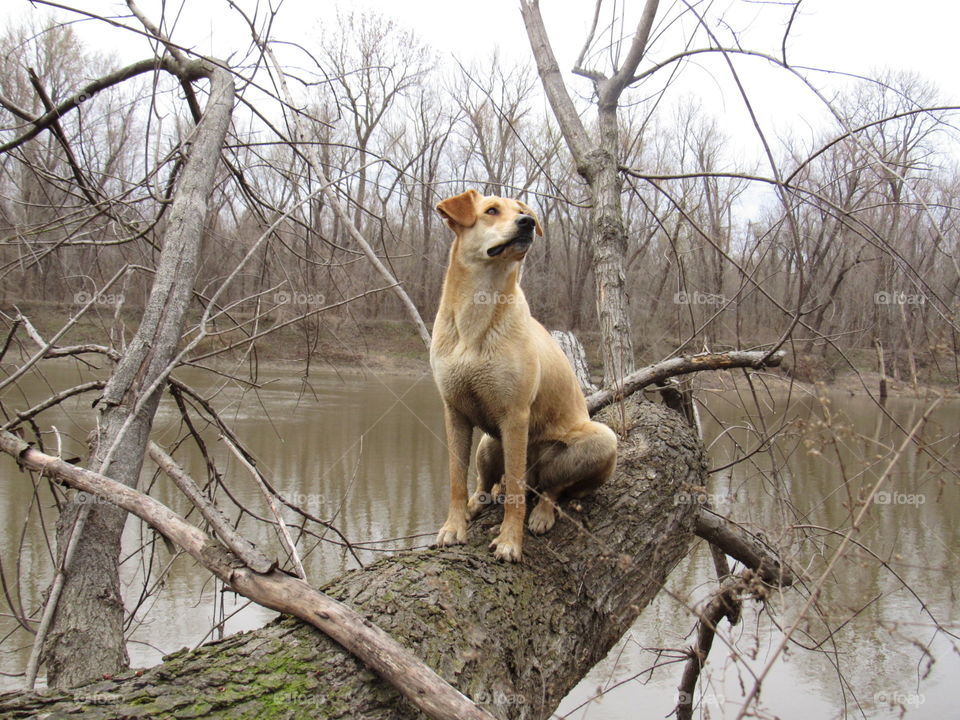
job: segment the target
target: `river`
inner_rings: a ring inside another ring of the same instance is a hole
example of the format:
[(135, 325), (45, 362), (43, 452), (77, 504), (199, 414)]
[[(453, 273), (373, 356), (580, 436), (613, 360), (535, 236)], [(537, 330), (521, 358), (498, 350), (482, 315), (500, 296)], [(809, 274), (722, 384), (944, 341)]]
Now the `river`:
[[(877, 555), (855, 548), (833, 567), (814, 612), (800, 623), (795, 638), (811, 649), (790, 645), (764, 678), (761, 709), (783, 720), (844, 717), (897, 718), (903, 705), (910, 719), (958, 717), (960, 654), (933, 621), (960, 635), (957, 571), (960, 534), (958, 489), (960, 400), (943, 400), (920, 431), (926, 453), (910, 447), (888, 473), (861, 527), (851, 537)], [(304, 380), (296, 371), (271, 370), (255, 388), (191, 370), (179, 376), (208, 397), (254, 455), (268, 479), (291, 500), (333, 523), (352, 543), (365, 543), (359, 556), (366, 564), (392, 548), (428, 545), (446, 513), (446, 461), (440, 400), (428, 372), (416, 378), (321, 371)], [(894, 420), (886, 419), (865, 395), (828, 391), (824, 395), (759, 388), (754, 396), (740, 380), (740, 388), (702, 394), (704, 431), (712, 467), (720, 468), (749, 452), (749, 459), (712, 475), (712, 504), (785, 548), (794, 564), (818, 578), (830, 554), (850, 525), (848, 508), (858, 492), (880, 478), (902, 437), (893, 424), (911, 429), (929, 405), (928, 400), (893, 398), (887, 405)], [(709, 552), (699, 541), (667, 583), (684, 604), (663, 593), (644, 611), (629, 633), (562, 703), (557, 716), (621, 720), (668, 715), (672, 709), (682, 668), (656, 649), (687, 647), (694, 620), (686, 606), (702, 601), (716, 584)], [(164, 654), (208, 639), (260, 626), (276, 614), (227, 594), (185, 555), (171, 563), (167, 551), (139, 521), (127, 522), (122, 573), (127, 610), (137, 609), (128, 632), (133, 666), (155, 665)], [(789, 590), (769, 598), (770, 610), (748, 601), (741, 624), (731, 630), (724, 621), (699, 692), (701, 717), (735, 717), (743, 694), (766, 664), (808, 596), (807, 590)], [(52, 528), (57, 517), (46, 482), (36, 489), (8, 458), (0, 462), (0, 500), (4, 521), (0, 535), (0, 561), (14, 601), (36, 617), (51, 575), (51, 560), (43, 529)], [(95, 417), (87, 395), (43, 415), (45, 448), (79, 455)], [(5, 407), (22, 409), (55, 391), (91, 378), (90, 370), (59, 361), (3, 397)], [(258, 488), (210, 426), (199, 429), (237, 500), (256, 513), (269, 513)], [(356, 564), (342, 546), (307, 537), (301, 544), (309, 579), (317, 584)], [(32, 637), (17, 629), (5, 597), (0, 608), (0, 673), (22, 672)], [(165, 397), (157, 417), (155, 439), (166, 446), (184, 434), (174, 403)], [(189, 507), (148, 461), (142, 480), (154, 496), (183, 513)], [(239, 529), (260, 544), (276, 543), (273, 533), (247, 516)], [(207, 478), (202, 455), (195, 451), (176, 454), (195, 479)], [(774, 442), (757, 449), (756, 426), (777, 432)], [(162, 591), (143, 598), (144, 586), (152, 588), (164, 568)], [(21, 679), (0, 675), (0, 688), (16, 688)], [(133, 552), (146, 542), (152, 553)], [(149, 575), (144, 557), (153, 557)]]

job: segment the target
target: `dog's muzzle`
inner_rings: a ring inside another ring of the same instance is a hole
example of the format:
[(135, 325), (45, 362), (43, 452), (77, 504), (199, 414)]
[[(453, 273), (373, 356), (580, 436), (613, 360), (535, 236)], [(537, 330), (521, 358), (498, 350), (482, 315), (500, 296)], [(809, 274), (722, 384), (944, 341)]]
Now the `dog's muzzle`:
[(533, 232), (535, 225), (533, 218), (528, 215), (519, 215), (516, 220), (517, 231), (513, 238), (504, 243), (490, 248), (487, 252), (488, 256), (495, 257), (501, 254), (509, 247), (515, 247), (520, 250), (525, 252), (533, 242)]

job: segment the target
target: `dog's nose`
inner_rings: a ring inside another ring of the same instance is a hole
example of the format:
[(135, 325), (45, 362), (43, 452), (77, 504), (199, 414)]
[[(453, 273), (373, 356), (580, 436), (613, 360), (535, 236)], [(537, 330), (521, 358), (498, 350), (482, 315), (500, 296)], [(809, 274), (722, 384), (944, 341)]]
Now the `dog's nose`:
[(528, 215), (519, 215), (516, 219), (516, 223), (520, 229), (526, 230), (530, 230), (534, 228), (535, 223), (534, 219)]

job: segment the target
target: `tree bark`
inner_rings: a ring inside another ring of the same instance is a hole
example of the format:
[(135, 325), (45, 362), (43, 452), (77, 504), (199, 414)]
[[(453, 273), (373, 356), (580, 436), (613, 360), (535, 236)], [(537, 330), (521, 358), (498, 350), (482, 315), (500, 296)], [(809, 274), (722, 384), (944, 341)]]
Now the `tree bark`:
[[(137, 516), (221, 580), (225, 586), (267, 608), (290, 614), (319, 629), (376, 672), (433, 720), (495, 720), (492, 716), (479, 708), (380, 628), (349, 607), (316, 590), (300, 578), (273, 568), (273, 562), (251, 550), (249, 543), (237, 543), (240, 539), (229, 525), (216, 530), (221, 540), (210, 537), (166, 506), (149, 496), (98, 473), (75, 466), (57, 457), (32, 448), (29, 443), (8, 432), (0, 432), (0, 450), (17, 459), (21, 466), (75, 489), (92, 494)], [(174, 471), (170, 463), (161, 456), (160, 463), (188, 496), (198, 493), (195, 482), (177, 467)], [(266, 570), (258, 572), (245, 563), (244, 557), (252, 555), (254, 564), (266, 565)], [(200, 507), (205, 515), (218, 515), (215, 506), (204, 501)], [(241, 551), (236, 555), (228, 549), (228, 545), (237, 545)]]
[[(619, 388), (625, 377), (635, 370), (634, 351), (630, 326), (624, 259), (627, 254), (627, 234), (623, 216), (621, 200), (622, 181), (619, 174), (617, 155), (604, 147), (593, 154), (595, 159), (588, 177), (592, 199), (591, 220), (593, 232), (592, 253), (597, 313), (602, 341), (601, 345), (604, 364), (604, 386)], [(615, 106), (609, 112), (615, 116), (617, 111)]]
[[(607, 653), (661, 588), (668, 574), (688, 550), (696, 522), (696, 505), (673, 502), (678, 491), (705, 483), (706, 469), (702, 447), (682, 418), (665, 407), (628, 400), (599, 417), (622, 431), (618, 471), (612, 480), (587, 499), (561, 505), (565, 514), (547, 536), (530, 538), (522, 565), (496, 563), (486, 547), (500, 512), (490, 509), (472, 524), (468, 546), (397, 554), (365, 569), (347, 572), (322, 589), (325, 593), (355, 608), (412, 650), (452, 684), (499, 718), (545, 719), (588, 670)], [(50, 713), (52, 717), (117, 718), (125, 717), (290, 718), (420, 718), (411, 704), (328, 637), (288, 617), (258, 630), (167, 657), (163, 664), (141, 673), (96, 682), (69, 693), (57, 689), (46, 695), (11, 693), (0, 697), (0, 716), (14, 718)]]
[[(90, 467), (134, 488), (137, 484), (154, 416), (169, 368), (180, 342), (186, 310), (190, 302), (207, 213), (208, 201), (233, 106), (234, 88), (229, 72), (197, 61), (183, 70), (182, 77), (210, 77), (211, 91), (207, 107), (190, 140), (189, 153), (171, 209), (153, 287), (139, 327), (106, 386), (100, 404), (99, 435), (94, 443)], [(72, 686), (103, 674), (123, 670), (129, 665), (123, 633), (124, 612), (118, 574), (121, 536), (127, 513), (107, 503), (84, 504), (73, 501), (65, 507), (57, 523), (57, 541), (62, 565), (72, 536), (75, 548), (64, 572), (63, 587), (43, 649), (49, 685), (61, 687)]]
[(582, 392), (586, 394), (597, 392), (599, 388), (592, 382), (584, 348), (582, 344), (573, 331), (552, 330), (550, 334), (558, 344), (570, 363)]

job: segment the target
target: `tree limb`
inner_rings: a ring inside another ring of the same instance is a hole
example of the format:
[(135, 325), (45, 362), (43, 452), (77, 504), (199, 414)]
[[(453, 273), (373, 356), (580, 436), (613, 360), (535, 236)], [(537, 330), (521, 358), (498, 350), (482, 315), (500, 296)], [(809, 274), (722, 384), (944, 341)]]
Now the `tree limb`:
[(718, 625), (725, 616), (733, 626), (739, 621), (740, 609), (739, 593), (745, 588), (745, 583), (739, 578), (726, 580), (699, 615), (696, 631), (696, 641), (689, 651), (689, 656), (678, 689), (678, 698), (676, 708), (677, 720), (691, 720), (693, 716), (693, 702), (697, 681), (711, 649)]
[(696, 518), (696, 534), (757, 573), (764, 582), (781, 587), (787, 587), (793, 584), (793, 575), (777, 557), (773, 551), (768, 548), (757, 538), (749, 534), (723, 517), (701, 507)]
[(15, 411), (15, 417), (4, 424), (0, 426), (0, 430), (8, 430), (17, 425), (32, 418), (47, 409), (61, 403), (65, 400), (76, 395), (93, 390), (102, 390), (105, 385), (104, 381), (97, 380), (81, 384), (55, 394), (25, 411)]
[[(7, 152), (29, 141), (54, 124), (58, 119), (102, 90), (141, 74), (163, 69), (174, 74), (180, 69), (170, 58), (150, 58), (132, 64), (108, 74), (85, 85), (75, 94), (32, 122), (33, 127), (28, 131), (0, 146), (0, 154)], [(198, 63), (193, 63), (183, 70), (187, 73), (187, 79), (194, 80), (203, 75)]]
[(723, 353), (706, 353), (672, 358), (638, 370), (624, 378), (620, 392), (607, 388), (586, 397), (588, 409), (592, 414), (606, 406), (651, 384), (661, 382), (667, 378), (699, 371), (749, 367), (778, 367), (787, 353), (781, 350), (767, 358), (764, 351), (731, 351)]
[(546, 32), (538, 2), (534, 0), (523, 0), (520, 5), (522, 15), (539, 73), (548, 99), (578, 168), (586, 163), (592, 144), (565, 85), (553, 50)]
[(258, 573), (268, 573), (277, 568), (277, 560), (272, 560), (261, 552), (248, 540), (236, 532), (228, 519), (214, 503), (204, 495), (195, 482), (172, 457), (162, 450), (156, 443), (151, 441), (148, 447), (149, 455), (160, 468), (177, 486), (199, 511), (203, 517), (215, 531), (217, 537), (247, 566)]
[(623, 91), (631, 82), (638, 66), (645, 52), (649, 37), (658, 8), (659, 0), (647, 0), (629, 51), (626, 59), (623, 64), (611, 78), (601, 83), (599, 88), (600, 102), (616, 106)]

